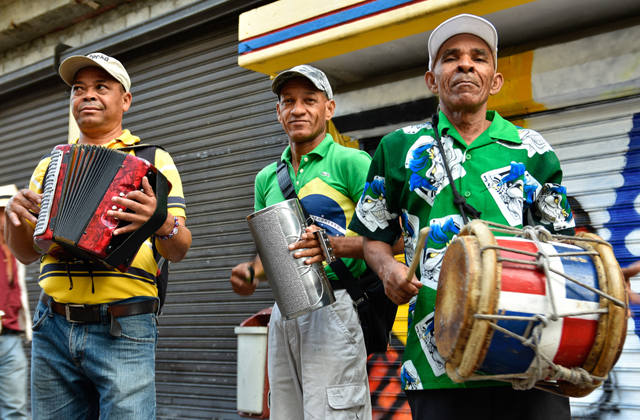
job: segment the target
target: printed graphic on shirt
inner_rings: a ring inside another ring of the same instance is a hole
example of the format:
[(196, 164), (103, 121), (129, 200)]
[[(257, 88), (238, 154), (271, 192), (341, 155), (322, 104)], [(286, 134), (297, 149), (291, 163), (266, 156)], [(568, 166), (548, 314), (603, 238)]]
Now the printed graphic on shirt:
[(571, 211), (566, 195), (566, 188), (560, 185), (553, 183), (545, 183), (535, 203), (536, 210), (536, 214), (540, 217), (543, 224), (553, 224), (554, 230), (560, 230), (575, 227), (575, 220)]
[(412, 215), (410, 215), (406, 209), (402, 209), (401, 217), (403, 234), (405, 261), (407, 265), (410, 265), (413, 259), (419, 230), (419, 217)]
[[(408, 152), (405, 161), (405, 167), (411, 171), (410, 182), (410, 190), (416, 193), (432, 206), (436, 196), (442, 188), (449, 184), (449, 180), (447, 176), (442, 156), (433, 137), (429, 136), (421, 136), (412, 146)], [(463, 160), (463, 154), (461, 150), (453, 148), (453, 138), (447, 135), (441, 138), (449, 167), (454, 180), (464, 176), (466, 172), (461, 164)]]
[(421, 390), (423, 389), (421, 380), (415, 367), (412, 361), (409, 360), (403, 363), (401, 371), (401, 384), (403, 390)]
[(389, 226), (388, 220), (397, 219), (397, 215), (389, 213), (387, 209), (386, 197), (384, 181), (384, 177), (375, 176), (373, 181), (365, 183), (363, 194), (357, 205), (356, 210), (360, 221), (372, 232), (376, 231), (378, 228), (383, 229)]
[(417, 335), (423, 351), (436, 377), (443, 375), (446, 371), (445, 366), (445, 361), (439, 353), (436, 346), (433, 319), (434, 321), (434, 312), (431, 312), (421, 321), (416, 324), (415, 329)]
[(482, 174), (481, 178), (498, 207), (510, 226), (517, 226), (523, 224), (523, 209), (531, 206), (541, 189), (540, 184), (527, 172), (523, 163), (511, 162), (510, 166), (496, 169)]
[(518, 129), (518, 131), (522, 144), (516, 145), (512, 143), (498, 141), (498, 143), (511, 149), (526, 149), (529, 158), (533, 157), (537, 153), (541, 155), (554, 149), (550, 145), (537, 131), (526, 129)]
[(417, 300), (417, 295), (411, 298), (408, 304), (409, 305), (408, 310), (407, 319), (407, 325), (409, 326), (412, 324), (415, 312)]
[(432, 289), (437, 290), (438, 281), (441, 269), (441, 262), (450, 243), (456, 236), (459, 232), (463, 222), (460, 215), (453, 215), (432, 220), (430, 225), (431, 229), (427, 240), (428, 246), (423, 249), (421, 264), (421, 282), (426, 286)]
[(421, 129), (425, 128), (427, 129), (431, 129), (432, 127), (431, 123), (422, 123), (424, 124), (420, 124), (404, 127), (401, 130), (406, 134), (410, 135), (418, 133)]

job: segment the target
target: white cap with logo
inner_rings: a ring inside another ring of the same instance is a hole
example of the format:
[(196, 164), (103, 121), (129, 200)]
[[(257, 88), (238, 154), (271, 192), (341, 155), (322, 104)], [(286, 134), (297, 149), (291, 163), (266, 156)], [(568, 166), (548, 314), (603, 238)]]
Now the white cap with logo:
[(62, 62), (59, 68), (59, 73), (62, 79), (70, 86), (72, 86), (74, 77), (79, 70), (86, 67), (101, 67), (119, 82), (122, 84), (126, 92), (130, 92), (131, 82), (128, 74), (121, 62), (114, 58), (104, 54), (97, 52), (82, 56), (73, 56), (69, 57)]
[(19, 192), (15, 184), (12, 184), (8, 185), (0, 186), (0, 207), (6, 207), (11, 197), (12, 197)]
[(466, 14), (460, 14), (445, 21), (432, 31), (428, 41), (429, 59), (429, 70), (433, 71), (440, 48), (447, 40), (454, 36), (467, 33), (477, 36), (486, 42), (492, 52), (494, 63), (494, 69), (497, 69), (498, 34), (495, 28), (490, 22), (483, 18), (474, 15)]

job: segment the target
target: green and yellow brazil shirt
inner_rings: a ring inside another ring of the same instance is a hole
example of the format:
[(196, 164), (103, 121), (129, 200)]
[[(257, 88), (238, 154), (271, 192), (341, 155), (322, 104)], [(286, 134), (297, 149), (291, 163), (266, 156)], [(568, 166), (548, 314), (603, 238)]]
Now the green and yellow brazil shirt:
[[(302, 204), (318, 226), (326, 230), (329, 235), (338, 236), (357, 236), (357, 234), (348, 229), (357, 203), (362, 194), (366, 176), (371, 160), (366, 152), (342, 146), (334, 142), (332, 136), (327, 134), (321, 143), (310, 153), (301, 157), (300, 167), (295, 174), (291, 160), (291, 150), (289, 145), (282, 154), (281, 160), (285, 162), (293, 185)], [(277, 162), (269, 165), (260, 171), (256, 177), (255, 186), (255, 211), (261, 210), (271, 205), (279, 203), (285, 200), (277, 180), (276, 172)], [(342, 258), (356, 279), (363, 273), (366, 267), (363, 260)], [(329, 281), (338, 279), (330, 267), (325, 267)]]
[[(140, 249), (128, 271), (123, 273), (108, 269), (96, 263), (67, 263), (45, 254), (41, 257), (39, 283), (44, 292), (60, 303), (99, 304), (140, 296), (159, 296), (155, 283), (158, 265), (152, 249), (151, 239), (147, 239)], [(185, 217), (185, 203), (180, 176), (171, 156), (159, 147), (156, 151), (154, 166), (165, 175), (171, 184), (168, 200), (168, 209), (171, 214), (178, 217)], [(41, 160), (33, 173), (29, 188), (40, 195), (43, 191), (43, 179), (51, 159), (48, 154)], [(113, 149), (117, 149), (134, 145), (141, 140), (126, 130), (121, 135), (104, 146)], [(71, 276), (66, 272), (69, 268)], [(134, 151), (128, 152), (135, 155)]]

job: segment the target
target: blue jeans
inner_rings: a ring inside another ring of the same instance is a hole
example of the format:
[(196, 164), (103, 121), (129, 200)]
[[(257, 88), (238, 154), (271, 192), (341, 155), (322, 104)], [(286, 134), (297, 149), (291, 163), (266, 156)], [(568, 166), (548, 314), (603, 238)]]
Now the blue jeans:
[(8, 420), (27, 419), (26, 402), (27, 362), (25, 355), (21, 338), (16, 335), (2, 335), (0, 338), (0, 420)]
[[(58, 419), (97, 419), (99, 411), (101, 420), (151, 420), (156, 418), (155, 373), (155, 356), (157, 340), (156, 315), (152, 313), (118, 318), (122, 331), (122, 337), (112, 337), (109, 332), (110, 327), (105, 304), (101, 308), (102, 323), (69, 323), (64, 316), (53, 312), (47, 305), (39, 301), (34, 314), (33, 331), (31, 383), (33, 420)], [(134, 302), (150, 298), (138, 297), (112, 303)]]

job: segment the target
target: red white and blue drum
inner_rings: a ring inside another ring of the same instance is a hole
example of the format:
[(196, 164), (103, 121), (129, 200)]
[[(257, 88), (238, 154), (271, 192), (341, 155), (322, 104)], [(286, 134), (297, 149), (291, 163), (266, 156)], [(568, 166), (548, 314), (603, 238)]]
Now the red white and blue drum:
[[(542, 322), (509, 318), (542, 315), (550, 321), (541, 331), (537, 344), (539, 351), (555, 364), (567, 368), (580, 367), (597, 376), (605, 376), (613, 366), (622, 348), (626, 332), (625, 310), (595, 292), (573, 282), (558, 273), (564, 273), (592, 288), (626, 302), (623, 280), (619, 267), (607, 245), (592, 244), (578, 238), (564, 242), (552, 241), (536, 243), (530, 240), (512, 237), (495, 237), (483, 223), (472, 224), (464, 228), (450, 246), (443, 260), (437, 295), (435, 315), (435, 336), (438, 350), (447, 363), (447, 372), (454, 381), (463, 382), (476, 372), (486, 375), (520, 375), (534, 372), (538, 364), (535, 351), (518, 339), (492, 327), (492, 323), (526, 339), (532, 336), (532, 328)], [(554, 383), (548, 385), (557, 393), (569, 396), (585, 396), (592, 390), (566, 383)], [(549, 279), (536, 263), (539, 251), (556, 256), (549, 258)], [(499, 315), (498, 319), (479, 319), (476, 314)], [(590, 313), (602, 308), (608, 308), (610, 313)], [(553, 308), (552, 299), (559, 319), (552, 320)], [(597, 255), (585, 255), (585, 250)]]
[[(563, 314), (599, 310), (599, 295), (555, 273), (550, 273), (551, 281), (547, 282), (545, 274), (534, 266), (511, 262), (502, 262), (502, 272), (497, 311), (500, 315), (531, 317), (538, 314), (552, 314), (551, 298), (546, 291), (550, 284), (558, 313)], [(563, 317), (549, 323), (542, 331), (538, 345), (542, 353), (555, 363), (567, 367), (575, 367), (583, 365), (595, 341), (599, 318), (597, 314), (582, 315)], [(524, 345), (518, 340), (502, 332), (495, 331), (486, 355), (479, 370), (496, 374), (503, 374), (517, 372), (526, 372), (533, 365), (535, 353), (530, 347)], [(550, 258), (550, 267), (566, 274), (598, 290), (599, 282), (594, 264), (590, 257), (572, 257)], [(533, 241), (516, 238), (496, 238), (498, 244), (503, 247), (537, 254), (539, 248)], [(558, 243), (539, 243), (542, 250), (548, 254), (556, 254), (584, 252), (582, 248), (576, 246)], [(498, 320), (497, 325), (524, 337), (529, 322), (518, 320)], [(501, 250), (501, 257), (535, 262), (537, 258), (519, 253)]]

